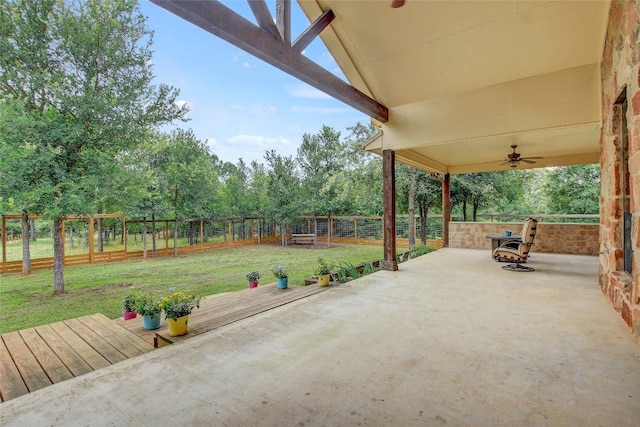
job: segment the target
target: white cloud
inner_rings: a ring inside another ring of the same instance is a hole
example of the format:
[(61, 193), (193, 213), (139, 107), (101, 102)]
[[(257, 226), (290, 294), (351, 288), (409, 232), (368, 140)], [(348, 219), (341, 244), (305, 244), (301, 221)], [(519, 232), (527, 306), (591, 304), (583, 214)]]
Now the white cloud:
[(179, 107), (182, 108), (183, 106), (187, 106), (189, 110), (192, 110), (192, 106), (191, 103), (185, 100), (178, 100), (174, 103)]
[(252, 65), (245, 61), (246, 62), (243, 62), (242, 66), (245, 68), (253, 68)]
[(260, 110), (260, 114), (263, 116), (267, 116), (272, 115), (277, 113), (277, 108), (273, 105), (267, 105), (269, 106), (262, 107)]
[(252, 135), (242, 134), (231, 137), (226, 141), (230, 143), (239, 146), (255, 149), (268, 149), (277, 148), (273, 146), (288, 146), (292, 143), (287, 139), (281, 136), (277, 137), (268, 137), (261, 135)]
[(216, 139), (211, 137), (206, 139), (206, 144), (212, 151), (218, 148), (218, 143)]
[(271, 150), (276, 150), (279, 154), (286, 155), (290, 155), (295, 153), (296, 147), (290, 140), (283, 136), (271, 137), (262, 135), (248, 134), (239, 134), (229, 138), (224, 143), (218, 143), (214, 152), (221, 160), (234, 163), (240, 158), (249, 163), (252, 161), (264, 162), (264, 152)]
[(331, 99), (331, 97), (325, 93), (321, 91), (303, 83), (298, 84), (287, 87), (289, 95), (296, 98), (317, 99)]

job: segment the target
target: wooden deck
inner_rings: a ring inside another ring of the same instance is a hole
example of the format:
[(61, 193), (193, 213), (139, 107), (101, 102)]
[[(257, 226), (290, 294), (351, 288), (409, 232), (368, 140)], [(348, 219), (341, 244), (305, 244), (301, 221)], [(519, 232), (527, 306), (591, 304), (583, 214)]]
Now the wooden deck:
[(133, 334), (100, 313), (88, 316), (72, 319), (0, 335), (0, 395), (2, 402), (44, 387), (108, 366), (153, 350), (153, 346)]
[(0, 335), (0, 395), (2, 402), (30, 392), (125, 360), (152, 351), (154, 347), (178, 342), (231, 323), (312, 295), (331, 288), (319, 287), (317, 283), (308, 286), (279, 289), (276, 284), (262, 285), (256, 288), (205, 297), (201, 301), (200, 308), (193, 311), (189, 319), (189, 334), (179, 337), (169, 337), (165, 319), (159, 329), (151, 331), (143, 329), (141, 316), (127, 321), (121, 319), (111, 320), (100, 313)]
[(151, 344), (158, 346), (178, 342), (234, 322), (263, 312), (329, 289), (331, 287), (319, 287), (317, 283), (312, 285), (301, 287), (296, 286), (285, 289), (279, 289), (276, 284), (262, 285), (252, 289), (248, 288), (240, 291), (210, 296), (202, 299), (199, 309), (195, 309), (189, 317), (189, 334), (178, 337), (169, 337), (168, 328), (164, 318), (160, 328), (154, 331), (145, 330), (142, 325), (142, 321), (139, 317), (131, 320), (125, 321), (121, 319), (116, 320), (130, 331)]

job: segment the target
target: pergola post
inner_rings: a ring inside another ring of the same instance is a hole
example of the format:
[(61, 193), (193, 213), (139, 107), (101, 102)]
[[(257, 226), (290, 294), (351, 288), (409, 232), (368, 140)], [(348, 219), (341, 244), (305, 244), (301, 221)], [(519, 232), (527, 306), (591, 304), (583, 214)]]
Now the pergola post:
[[(89, 263), (91, 264), (95, 262), (94, 247), (94, 218), (91, 216), (89, 216), (87, 222), (88, 220), (88, 243), (89, 259)], [(115, 241), (115, 237), (114, 235), (114, 239)]]
[(395, 152), (392, 150), (383, 150), (383, 219), (384, 241), (384, 258), (382, 266), (383, 270), (397, 271), (398, 267), (396, 256), (396, 216), (395, 183)]
[(448, 248), (449, 244), (449, 225), (451, 218), (451, 206), (450, 183), (450, 174), (446, 173), (444, 177), (442, 184), (442, 215), (443, 237), (443, 246)]

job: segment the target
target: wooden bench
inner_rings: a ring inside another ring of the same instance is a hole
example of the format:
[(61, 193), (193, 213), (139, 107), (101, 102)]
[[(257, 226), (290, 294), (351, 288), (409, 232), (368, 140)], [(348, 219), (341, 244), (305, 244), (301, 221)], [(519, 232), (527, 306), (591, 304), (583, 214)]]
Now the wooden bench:
[(316, 243), (316, 235), (314, 234), (292, 234), (291, 237), (291, 243), (298, 244), (311, 244), (315, 245)]

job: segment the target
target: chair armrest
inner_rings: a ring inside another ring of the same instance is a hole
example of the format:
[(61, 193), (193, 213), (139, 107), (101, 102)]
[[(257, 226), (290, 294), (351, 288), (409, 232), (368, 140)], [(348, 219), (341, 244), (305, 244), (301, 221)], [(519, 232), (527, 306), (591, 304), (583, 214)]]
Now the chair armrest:
[(511, 239), (513, 240), (508, 240), (503, 242), (498, 248), (504, 248), (517, 249), (519, 245), (523, 243), (521, 239)]

